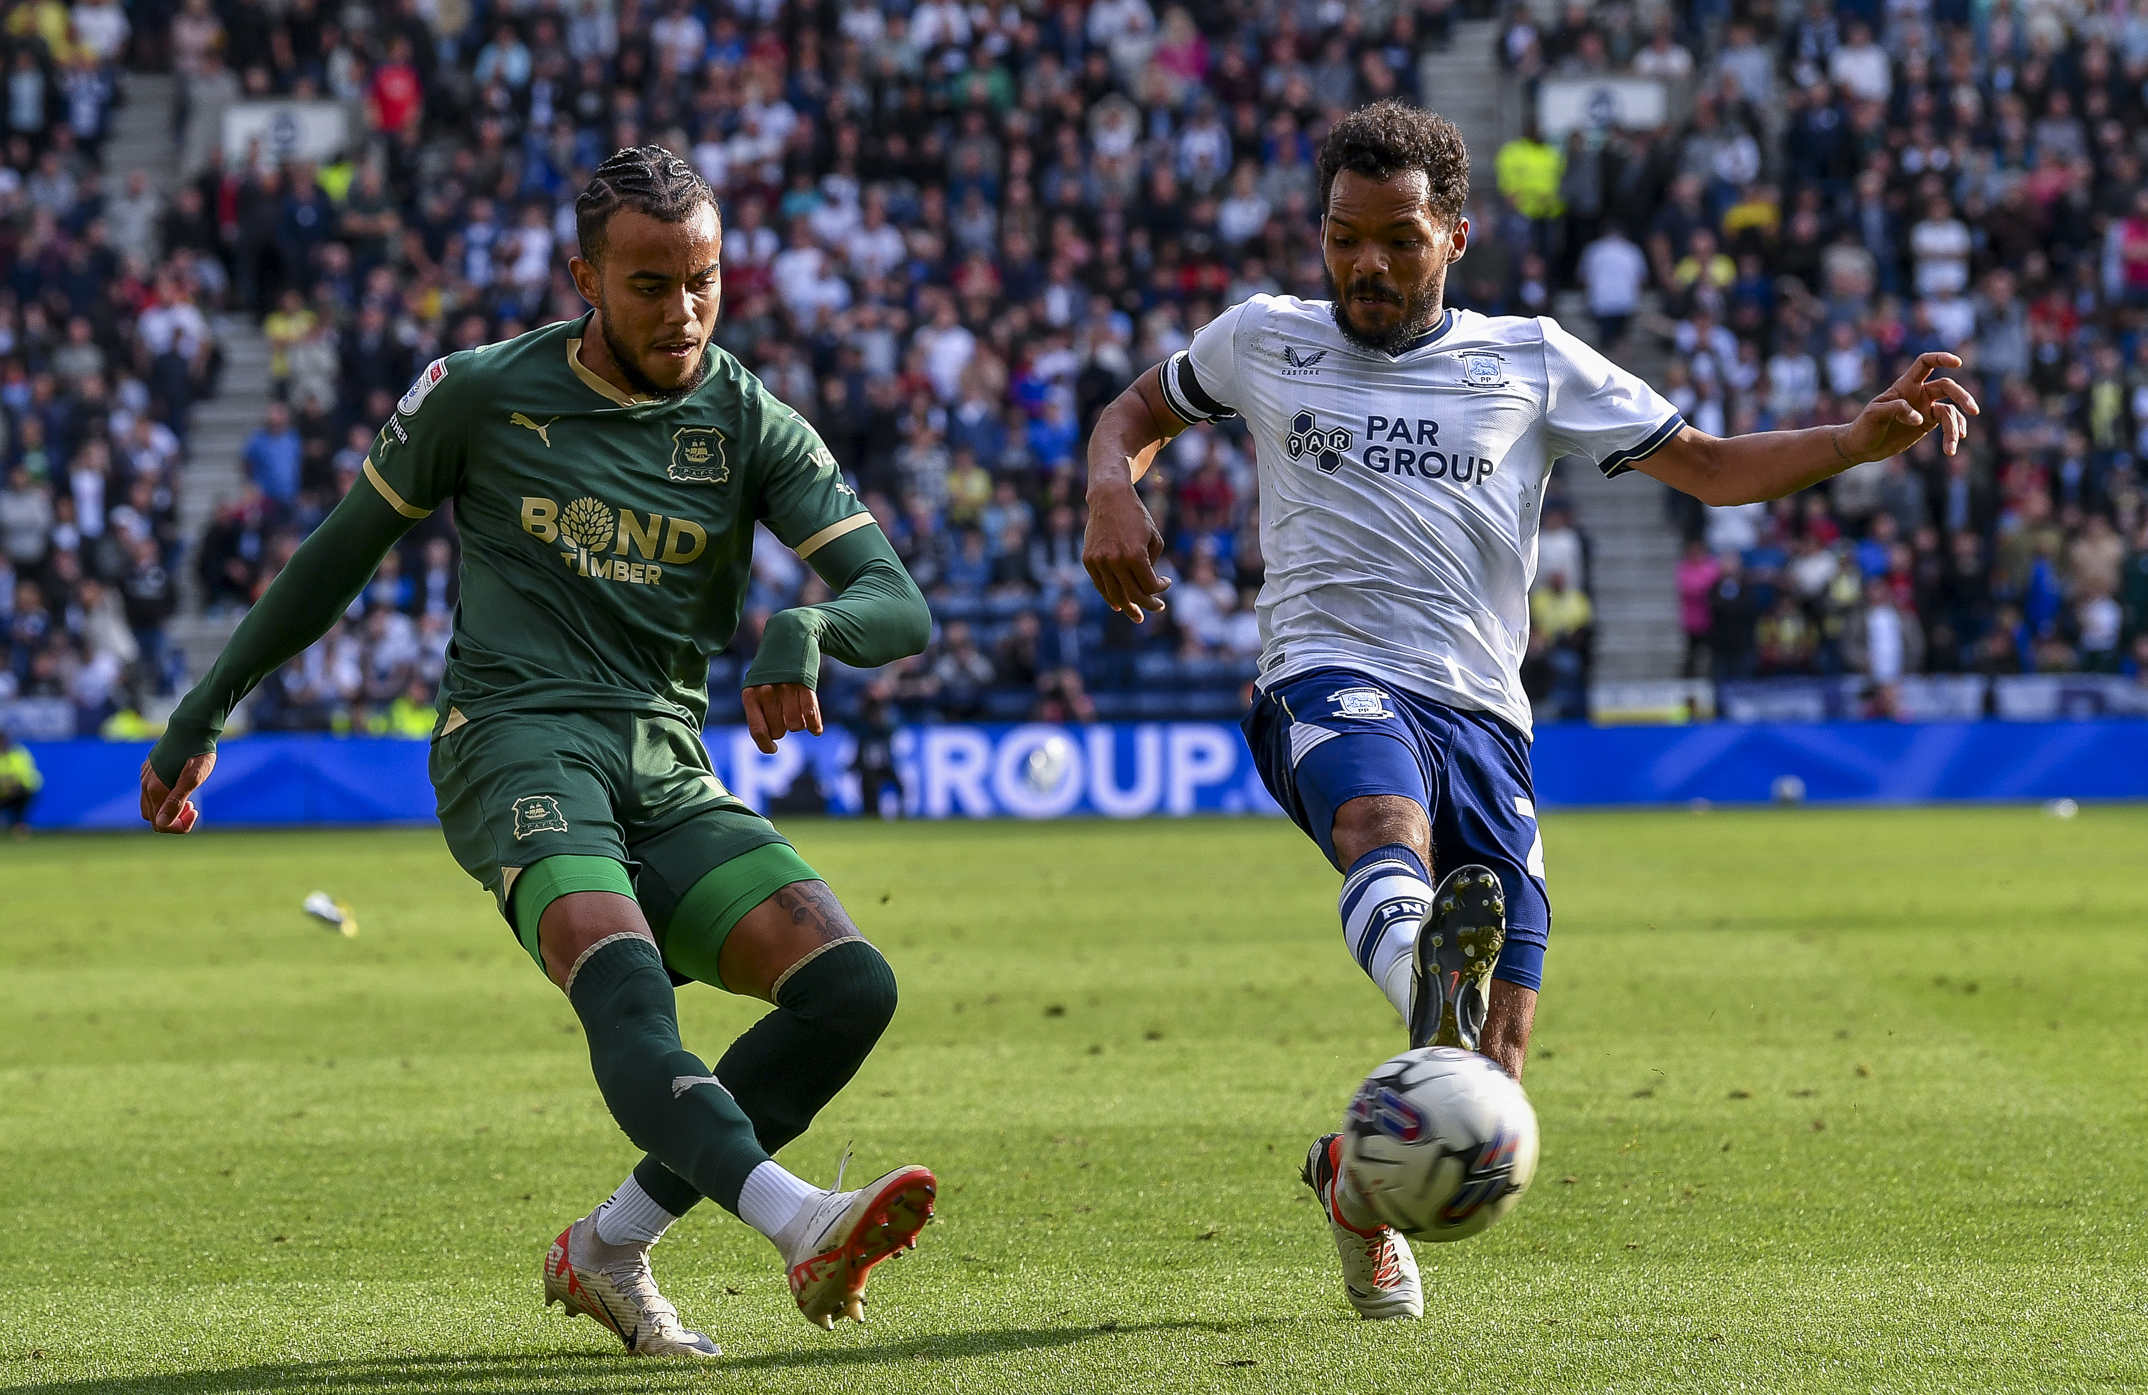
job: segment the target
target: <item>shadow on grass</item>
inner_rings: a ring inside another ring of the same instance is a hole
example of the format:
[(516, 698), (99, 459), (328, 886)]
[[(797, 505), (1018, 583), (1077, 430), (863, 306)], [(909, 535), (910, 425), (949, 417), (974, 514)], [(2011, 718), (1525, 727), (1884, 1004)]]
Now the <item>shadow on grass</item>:
[(582, 1391), (617, 1382), (622, 1388), (647, 1389), (665, 1375), (711, 1375), (893, 1363), (918, 1358), (958, 1359), (1067, 1346), (1102, 1337), (1238, 1326), (1181, 1320), (941, 1334), (872, 1345), (722, 1357), (709, 1362), (631, 1362), (617, 1352), (567, 1351), (539, 1354), (408, 1357), (258, 1364), (211, 1371), (80, 1379), (0, 1386), (2, 1395), (231, 1395), (334, 1387), (392, 1395), (408, 1392), (569, 1389)]

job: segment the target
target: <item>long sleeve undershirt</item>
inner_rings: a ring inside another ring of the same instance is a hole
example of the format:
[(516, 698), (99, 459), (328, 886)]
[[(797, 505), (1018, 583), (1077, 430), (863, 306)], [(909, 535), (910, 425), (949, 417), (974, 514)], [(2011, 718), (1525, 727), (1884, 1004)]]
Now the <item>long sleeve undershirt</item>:
[(813, 553), (807, 562), (837, 596), (823, 604), (786, 609), (769, 618), (759, 649), (741, 686), (789, 683), (816, 686), (822, 654), (857, 668), (874, 668), (923, 651), (930, 638), (931, 616), (925, 599), (878, 526), (866, 526), (840, 536)]

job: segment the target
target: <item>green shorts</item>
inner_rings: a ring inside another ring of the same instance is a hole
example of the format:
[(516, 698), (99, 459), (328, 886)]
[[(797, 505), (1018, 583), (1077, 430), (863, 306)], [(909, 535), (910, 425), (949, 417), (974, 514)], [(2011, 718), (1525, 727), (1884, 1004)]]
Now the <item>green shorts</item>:
[[(449, 720), (431, 747), (429, 769), (445, 839), (459, 864), (494, 895), (501, 914), (514, 926), (512, 895), (520, 873), (545, 858), (568, 855), (613, 859), (626, 867), (642, 910), (675, 973), (714, 983), (713, 966), (723, 938), (738, 919), (783, 885), (818, 878), (771, 824), (735, 797), (717, 780), (698, 734), (677, 719), (620, 711), (501, 713), (470, 721)], [(693, 898), (701, 918), (694, 945), (666, 943), (679, 908), (710, 872), (735, 863), (738, 887), (712, 885)], [(534, 937), (517, 936), (542, 968)]]

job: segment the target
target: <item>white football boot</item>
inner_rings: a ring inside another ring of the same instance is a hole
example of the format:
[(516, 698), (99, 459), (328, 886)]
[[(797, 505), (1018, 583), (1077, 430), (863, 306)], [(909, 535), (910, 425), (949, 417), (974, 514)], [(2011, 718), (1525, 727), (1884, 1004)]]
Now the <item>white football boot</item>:
[(1341, 1134), (1328, 1134), (1314, 1142), (1301, 1177), (1320, 1203), (1340, 1256), (1347, 1299), (1365, 1319), (1418, 1318), (1423, 1315), (1423, 1299), (1418, 1267), (1408, 1242), (1386, 1224), (1362, 1229), (1344, 1218), (1337, 1193), (1341, 1190)]
[(840, 1315), (864, 1322), (864, 1289), (870, 1269), (883, 1260), (915, 1248), (918, 1234), (933, 1215), (937, 1184), (933, 1174), (921, 1165), (895, 1169), (856, 1191), (827, 1193), (792, 1236), (790, 1226), (785, 1231), (786, 1243), (779, 1241), (794, 1299), (808, 1321), (831, 1330)]
[(658, 1291), (649, 1262), (650, 1246), (605, 1244), (596, 1234), (594, 1213), (571, 1224), (552, 1244), (544, 1265), (545, 1306), (560, 1303), (569, 1315), (587, 1315), (619, 1336), (629, 1353), (638, 1356), (716, 1357), (721, 1349), (707, 1336), (684, 1327), (674, 1306)]

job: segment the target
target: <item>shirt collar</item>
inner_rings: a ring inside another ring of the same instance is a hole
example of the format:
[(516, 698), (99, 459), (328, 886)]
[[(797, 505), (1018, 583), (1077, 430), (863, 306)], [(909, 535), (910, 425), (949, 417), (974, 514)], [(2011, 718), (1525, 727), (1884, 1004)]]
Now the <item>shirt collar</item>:
[(1454, 325), (1455, 311), (1451, 307), (1444, 310), (1440, 321), (1431, 329), (1410, 343), (1395, 351), (1389, 357), (1396, 359), (1400, 359), (1428, 346), (1446, 335)]
[(566, 341), (566, 359), (571, 371), (586, 386), (617, 405), (626, 406), (638, 406), (657, 400), (625, 393), (587, 367), (579, 358), (579, 351), (585, 334), (593, 326), (594, 310), (586, 314)]

